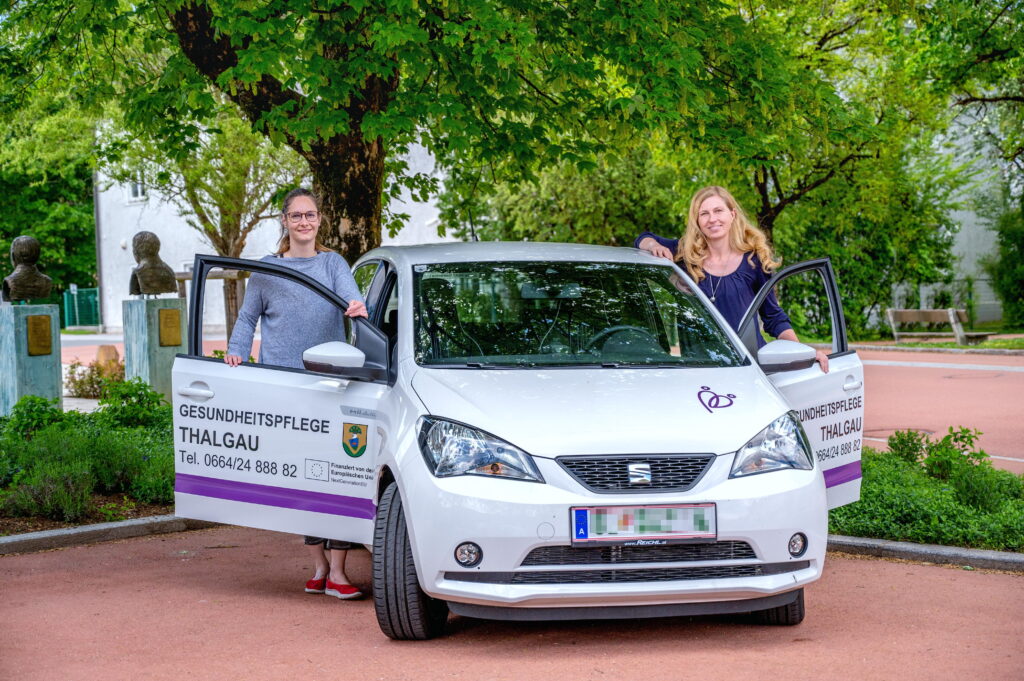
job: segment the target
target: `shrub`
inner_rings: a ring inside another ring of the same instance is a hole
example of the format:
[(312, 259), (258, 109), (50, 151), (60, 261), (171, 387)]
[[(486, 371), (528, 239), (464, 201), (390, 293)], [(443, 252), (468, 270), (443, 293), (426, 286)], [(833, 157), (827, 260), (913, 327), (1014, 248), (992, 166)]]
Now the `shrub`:
[(8, 485), (20, 469), (16, 464), (11, 455), (4, 448), (0, 447), (0, 490)]
[(930, 441), (926, 443), (926, 455), (923, 461), (923, 466), (929, 475), (940, 480), (948, 480), (965, 466), (975, 466), (987, 459), (987, 454), (982, 450), (974, 451), (974, 445), (981, 432), (962, 427), (956, 430), (951, 427), (948, 434), (938, 441)]
[(143, 503), (164, 504), (172, 503), (174, 499), (174, 458), (173, 449), (169, 448), (167, 452), (155, 453), (144, 458), (139, 472), (132, 482), (130, 492), (133, 497)]
[(26, 439), (31, 438), (34, 432), (62, 419), (63, 413), (57, 406), (58, 399), (49, 400), (39, 396), (28, 395), (23, 397), (13, 406), (10, 416), (5, 425), (5, 433), (14, 433)]
[(20, 516), (41, 516), (59, 521), (74, 522), (84, 517), (89, 511), (90, 497), (94, 484), (87, 461), (66, 461), (52, 460), (39, 463), (24, 475), (13, 489), (4, 496), (2, 505), (6, 514)]
[(956, 468), (950, 477), (950, 482), (958, 500), (965, 505), (987, 512), (998, 512), (1009, 501), (1021, 498), (1024, 485), (1021, 478), (1008, 471), (994, 469), (988, 461), (983, 461), (980, 465)]
[(916, 464), (925, 456), (928, 439), (926, 435), (918, 431), (908, 430), (906, 431), (897, 431), (888, 438), (889, 451), (896, 456), (911, 464)]
[(133, 427), (170, 426), (172, 421), (171, 407), (165, 403), (163, 396), (138, 377), (125, 381), (111, 381), (105, 383), (99, 401), (101, 417), (116, 427)]
[(861, 501), (831, 511), (829, 519), (830, 532), (886, 539), (1017, 551), (1024, 550), (1024, 477), (993, 468), (984, 451), (973, 449), (979, 432), (966, 428), (952, 429), (940, 440), (932, 440), (912, 432), (897, 432), (889, 440), (891, 451), (880, 453), (865, 448), (862, 463), (863, 476)]
[(69, 366), (64, 380), (64, 384), (71, 397), (96, 399), (101, 396), (104, 383), (108, 381), (124, 381), (124, 361), (119, 361), (109, 369), (95, 361), (85, 367), (75, 359)]

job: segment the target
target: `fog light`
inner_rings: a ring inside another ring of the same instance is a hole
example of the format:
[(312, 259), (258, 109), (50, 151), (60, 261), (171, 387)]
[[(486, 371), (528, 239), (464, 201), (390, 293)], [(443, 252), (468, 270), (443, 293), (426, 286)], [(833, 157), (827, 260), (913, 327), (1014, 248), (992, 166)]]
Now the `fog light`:
[(456, 547), (454, 555), (456, 560), (461, 566), (469, 568), (478, 565), (482, 560), (483, 553), (481, 548), (476, 544), (472, 542), (465, 542)]
[(803, 555), (807, 548), (807, 539), (805, 535), (801, 533), (795, 533), (790, 539), (788, 545), (788, 550), (792, 557), (799, 557)]

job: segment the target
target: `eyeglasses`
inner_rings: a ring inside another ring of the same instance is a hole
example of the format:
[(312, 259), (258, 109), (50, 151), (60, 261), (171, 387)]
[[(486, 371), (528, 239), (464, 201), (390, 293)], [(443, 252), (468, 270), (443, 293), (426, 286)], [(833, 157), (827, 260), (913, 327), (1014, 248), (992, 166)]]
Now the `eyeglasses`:
[(318, 221), (320, 216), (318, 212), (314, 211), (307, 212), (294, 212), (286, 214), (288, 220), (293, 223), (299, 223), (304, 218), (311, 223)]

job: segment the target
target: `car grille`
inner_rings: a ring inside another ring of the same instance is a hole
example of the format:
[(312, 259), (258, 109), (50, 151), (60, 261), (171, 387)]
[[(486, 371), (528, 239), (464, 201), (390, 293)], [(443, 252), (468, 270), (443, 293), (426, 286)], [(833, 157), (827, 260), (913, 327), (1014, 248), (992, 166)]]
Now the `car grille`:
[(450, 580), (483, 583), (506, 584), (531, 584), (535, 585), (552, 584), (617, 583), (657, 582), (765, 576), (793, 572), (809, 567), (809, 561), (795, 561), (787, 563), (731, 565), (667, 568), (547, 571), (502, 572), (445, 572), (445, 578)]
[(661, 546), (593, 546), (583, 547), (561, 546), (548, 546), (536, 548), (529, 553), (522, 563), (523, 566), (637, 563), (702, 561), (756, 559), (756, 555), (748, 543), (741, 541), (721, 541), (695, 544), (676, 544)]
[[(631, 455), (625, 456), (607, 455), (560, 457), (555, 460), (574, 478), (589, 490), (599, 493), (643, 493), (671, 491), (685, 491), (691, 489), (707, 470), (715, 458), (713, 454), (679, 454), (675, 455)], [(650, 483), (630, 483), (630, 464), (647, 464), (650, 468)]]

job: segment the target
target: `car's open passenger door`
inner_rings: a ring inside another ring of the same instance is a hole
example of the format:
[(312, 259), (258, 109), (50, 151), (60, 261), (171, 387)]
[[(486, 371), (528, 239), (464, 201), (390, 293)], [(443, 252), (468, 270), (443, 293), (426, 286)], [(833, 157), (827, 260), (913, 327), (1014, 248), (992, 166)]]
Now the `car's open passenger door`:
[(780, 305), (787, 312), (800, 339), (830, 341), (829, 372), (824, 374), (816, 362), (808, 367), (776, 372), (773, 367), (763, 367), (774, 385), (781, 391), (800, 418), (810, 442), (816, 461), (823, 471), (830, 509), (857, 501), (860, 497), (861, 459), (864, 407), (864, 375), (861, 361), (854, 350), (849, 349), (843, 312), (834, 273), (828, 258), (796, 264), (775, 273), (756, 296), (741, 322), (738, 334), (753, 355), (758, 355), (758, 311), (770, 292), (775, 291)]
[[(353, 344), (366, 354), (363, 366), (328, 372), (250, 363), (230, 368), (221, 357), (210, 356), (215, 341), (207, 341), (204, 353), (203, 324), (216, 326), (222, 319), (204, 319), (204, 309), (216, 307), (217, 295), (203, 295), (218, 287), (207, 280), (211, 271), (231, 271), (254, 277), (276, 276), (320, 294), (327, 302), (343, 310), (348, 305), (330, 289), (290, 268), (257, 261), (198, 255), (195, 262), (190, 303), (188, 354), (178, 354), (172, 370), (175, 455), (175, 514), (179, 516), (362, 543), (372, 542), (379, 446), (378, 403), (387, 387), (387, 340), (379, 330), (361, 320), (356, 321)], [(341, 327), (337, 338), (345, 338)]]

